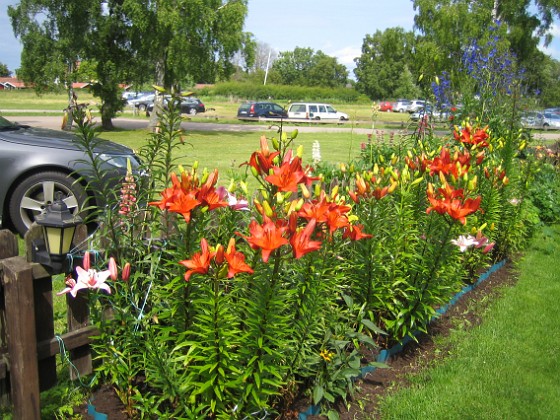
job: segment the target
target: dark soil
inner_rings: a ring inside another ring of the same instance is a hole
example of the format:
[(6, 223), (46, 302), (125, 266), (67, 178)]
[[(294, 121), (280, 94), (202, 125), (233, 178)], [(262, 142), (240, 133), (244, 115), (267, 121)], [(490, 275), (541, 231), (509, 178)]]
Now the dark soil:
[[(504, 267), (494, 273), (486, 280), (473, 290), (461, 297), (453, 307), (449, 308), (447, 312), (429, 325), (428, 333), (418, 337), (418, 342), (412, 342), (403, 347), (403, 351), (397, 354), (387, 362), (390, 368), (386, 369), (377, 369), (372, 373), (367, 374), (365, 378), (357, 383), (358, 391), (348, 409), (341, 405), (339, 411), (341, 420), (359, 419), (364, 418), (364, 412), (369, 418), (377, 412), (377, 405), (380, 399), (393, 390), (399, 387), (408, 386), (408, 376), (442, 359), (448, 352), (440, 347), (436, 346), (435, 339), (448, 336), (451, 330), (471, 328), (480, 324), (484, 310), (495, 298), (500, 296), (505, 287), (509, 287), (515, 284), (516, 278), (511, 263), (507, 263)], [(126, 420), (130, 418), (124, 413), (124, 408), (111, 386), (105, 385), (95, 392), (92, 398), (97, 412), (107, 414), (109, 420)], [(311, 405), (309, 401), (303, 399), (294, 404), (299, 410), (304, 411)], [(87, 407), (83, 406), (77, 411), (87, 419), (93, 419), (87, 413)], [(313, 416), (309, 415), (307, 420), (325, 420), (326, 416)], [(292, 419), (297, 417), (296, 412), (292, 411), (285, 418)]]

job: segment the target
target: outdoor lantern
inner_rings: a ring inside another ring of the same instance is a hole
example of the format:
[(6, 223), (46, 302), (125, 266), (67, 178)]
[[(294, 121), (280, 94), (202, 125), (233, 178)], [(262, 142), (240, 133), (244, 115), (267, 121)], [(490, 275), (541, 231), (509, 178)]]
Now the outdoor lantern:
[(43, 244), (37, 244), (34, 247), (34, 254), (33, 261), (38, 262), (50, 268), (51, 274), (58, 274), (65, 271), (65, 262), (71, 246), (76, 228), (83, 221), (80, 217), (72, 214), (62, 199), (63, 198), (57, 197), (54, 202), (47, 207), (45, 213), (36, 216), (35, 220), (38, 225), (42, 227), (43, 237)]

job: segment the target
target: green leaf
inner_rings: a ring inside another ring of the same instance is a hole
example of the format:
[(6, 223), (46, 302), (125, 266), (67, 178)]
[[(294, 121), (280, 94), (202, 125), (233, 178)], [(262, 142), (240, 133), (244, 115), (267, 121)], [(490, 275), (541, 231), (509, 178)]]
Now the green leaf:
[(314, 387), (313, 394), (313, 401), (314, 405), (318, 405), (321, 400), (323, 399), (324, 395), (324, 390), (322, 386), (318, 385)]
[(339, 420), (340, 418), (339, 413), (333, 410), (329, 410), (327, 414), (327, 416), (328, 420)]

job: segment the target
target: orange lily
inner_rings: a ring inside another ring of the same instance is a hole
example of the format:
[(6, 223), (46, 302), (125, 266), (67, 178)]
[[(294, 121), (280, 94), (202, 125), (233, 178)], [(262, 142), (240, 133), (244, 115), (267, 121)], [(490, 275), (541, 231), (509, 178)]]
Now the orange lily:
[(183, 265), (189, 269), (185, 274), (184, 277), (188, 282), (193, 273), (203, 274), (207, 274), (209, 270), (211, 261), (214, 255), (214, 253), (210, 251), (206, 239), (202, 238), (201, 241), (201, 252), (195, 253), (190, 260), (184, 260), (179, 262), (179, 264)]
[(314, 241), (310, 240), (312, 234), (316, 226), (316, 222), (313, 218), (307, 225), (306, 227), (296, 232), (290, 239), (290, 243), (292, 247), (294, 256), (297, 259), (299, 259), (305, 255), (316, 250), (320, 249), (321, 245), (321, 241)]

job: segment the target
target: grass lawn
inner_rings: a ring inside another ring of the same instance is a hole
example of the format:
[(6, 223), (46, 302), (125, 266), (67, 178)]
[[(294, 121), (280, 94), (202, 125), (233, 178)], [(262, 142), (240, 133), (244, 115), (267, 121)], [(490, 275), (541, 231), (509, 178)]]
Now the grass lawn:
[[(251, 153), (260, 148), (260, 136), (265, 135), (270, 138), (274, 133), (263, 129), (262, 133), (250, 132), (188, 132), (185, 143), (177, 153), (178, 163), (186, 167), (198, 160), (200, 167), (207, 167), (211, 170), (217, 168), (220, 174), (221, 184), (225, 185), (229, 177), (230, 170), (240, 171), (239, 165), (249, 160)], [(319, 141), (322, 161), (334, 164), (342, 162), (346, 163), (356, 159), (360, 152), (360, 144), (367, 141), (367, 135), (348, 132), (342, 133), (299, 133), (294, 142), (294, 146), (303, 145), (304, 150), (303, 159), (304, 163), (311, 163), (312, 155), (312, 146), (315, 141)], [(142, 129), (134, 131), (124, 131), (102, 132), (101, 137), (138, 149), (147, 142), (148, 133)]]
[(560, 387), (557, 382), (560, 375), (560, 331), (558, 327), (560, 320), (560, 272), (557, 267), (560, 256), (560, 227), (546, 228), (534, 238), (531, 248), (519, 264), (519, 280), (516, 286), (507, 290), (503, 297), (490, 306), (484, 316), (482, 325), (470, 331), (456, 331), (451, 338), (455, 344), (451, 356), (436, 366), (425, 370), (412, 378), (413, 385), (385, 398), (381, 405), (380, 418), (391, 419), (545, 419), (558, 418), (560, 411)]

